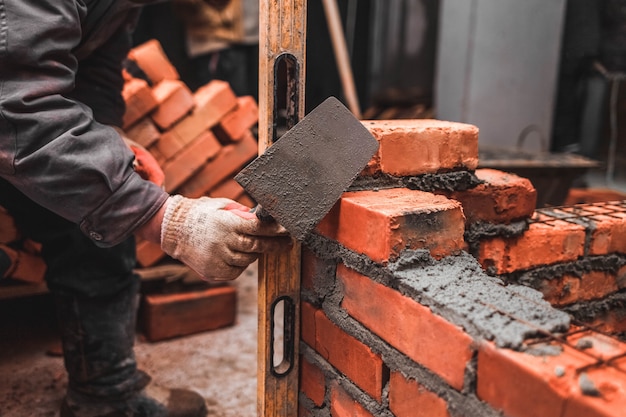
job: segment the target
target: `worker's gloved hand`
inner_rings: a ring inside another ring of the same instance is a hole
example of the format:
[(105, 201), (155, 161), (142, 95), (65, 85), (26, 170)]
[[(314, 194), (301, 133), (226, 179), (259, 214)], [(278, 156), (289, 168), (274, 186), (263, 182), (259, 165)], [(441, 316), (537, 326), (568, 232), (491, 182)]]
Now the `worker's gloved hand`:
[(288, 250), (293, 243), (283, 227), (274, 222), (260, 222), (248, 207), (228, 199), (203, 197), (198, 199), (191, 199), (176, 195), (168, 199), (161, 229), (161, 246), (164, 252), (186, 264), (206, 279), (215, 280), (231, 280), (236, 278), (262, 253)]

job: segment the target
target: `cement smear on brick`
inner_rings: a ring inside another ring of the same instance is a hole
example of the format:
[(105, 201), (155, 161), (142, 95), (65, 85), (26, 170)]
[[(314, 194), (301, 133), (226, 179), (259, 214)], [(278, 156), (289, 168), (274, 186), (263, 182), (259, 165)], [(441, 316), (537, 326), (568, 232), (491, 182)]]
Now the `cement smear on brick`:
[(450, 257), (409, 268), (404, 267), (395, 273), (398, 279), (397, 285), (400, 291), (426, 305), (450, 321), (462, 326), (473, 336), (495, 341), (498, 346), (520, 349), (525, 339), (534, 336), (565, 331), (569, 327), (570, 321), (569, 315), (553, 308), (550, 304), (542, 299), (541, 293), (528, 287), (516, 286), (505, 286), (500, 279), (486, 275), (474, 257), (466, 253)]
[(463, 171), (452, 172), (433, 174), (426, 174), (418, 176), (408, 177), (397, 177), (385, 174), (378, 174), (366, 177), (365, 176), (359, 177), (351, 184), (350, 191), (367, 190), (404, 187), (409, 189), (429, 192), (440, 191), (463, 191), (475, 187), (483, 182), (476, 177), (473, 172)]
[(570, 275), (575, 277), (582, 278), (584, 274), (594, 271), (601, 271), (613, 274), (617, 274), (620, 268), (626, 265), (626, 256), (621, 254), (614, 254), (606, 256), (602, 256), (588, 257), (572, 262), (540, 267), (527, 271), (513, 273), (506, 276), (507, 282), (513, 282), (539, 289), (543, 281), (561, 278), (564, 275)]

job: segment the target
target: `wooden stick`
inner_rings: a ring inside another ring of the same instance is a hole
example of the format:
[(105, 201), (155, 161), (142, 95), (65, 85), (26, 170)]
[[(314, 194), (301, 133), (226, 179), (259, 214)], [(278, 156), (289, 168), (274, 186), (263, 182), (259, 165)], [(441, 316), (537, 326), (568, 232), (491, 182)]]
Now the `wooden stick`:
[[(259, 330), (257, 394), (257, 415), (261, 417), (292, 417), (298, 415), (298, 382), (300, 291), (300, 245), (296, 244), (288, 254), (264, 255), (259, 259)], [(259, 154), (271, 145), (276, 137), (277, 106), (275, 102), (277, 89), (277, 67), (281, 65), (292, 70), (289, 77), (281, 86), (287, 88), (287, 112), (292, 125), (304, 117), (304, 105), (306, 21), (306, 0), (260, 0), (259, 82)], [(283, 362), (274, 363), (274, 339), (283, 340)], [(282, 328), (274, 323), (275, 315), (280, 314), (277, 305), (283, 306), (283, 335), (276, 335), (276, 330)]]
[(342, 25), (339, 11), (336, 0), (323, 0), (324, 9), (335, 56), (344, 94), (348, 103), (347, 106), (357, 119), (361, 119), (361, 113), (358, 96), (354, 82), (353, 74)]

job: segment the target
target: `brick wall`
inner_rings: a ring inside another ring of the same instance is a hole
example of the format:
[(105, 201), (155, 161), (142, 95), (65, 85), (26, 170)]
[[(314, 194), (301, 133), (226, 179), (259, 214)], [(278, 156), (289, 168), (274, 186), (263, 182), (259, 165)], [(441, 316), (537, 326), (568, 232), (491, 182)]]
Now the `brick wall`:
[(622, 416), (626, 401), (626, 347), (617, 334), (626, 329), (622, 289), (626, 281), (626, 202), (601, 203), (535, 210), (536, 192), (528, 180), (496, 170), (477, 169), (478, 130), (474, 126), (432, 120), (404, 121), (363, 121), (381, 144), (379, 152), (305, 243), (302, 255), (300, 416), (522, 416)]

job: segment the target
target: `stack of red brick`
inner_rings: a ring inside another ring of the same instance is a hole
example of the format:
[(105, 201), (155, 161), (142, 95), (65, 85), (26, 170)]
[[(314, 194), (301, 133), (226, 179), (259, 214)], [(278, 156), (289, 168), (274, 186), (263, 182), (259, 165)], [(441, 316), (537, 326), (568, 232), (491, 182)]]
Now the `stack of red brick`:
[(7, 278), (15, 281), (26, 282), (37, 285), (43, 285), (44, 275), (46, 270), (46, 266), (40, 254), (41, 245), (23, 236), (11, 215), (2, 207), (0, 207), (0, 251), (2, 252), (3, 264), (8, 264), (8, 268), (0, 278)]
[[(258, 146), (252, 130), (258, 120), (258, 110), (256, 102), (252, 96), (237, 97), (227, 82), (213, 81), (193, 92), (179, 78), (178, 72), (168, 59), (158, 41), (152, 40), (133, 48), (127, 57), (145, 74), (144, 78), (134, 77), (126, 72), (123, 96), (127, 107), (123, 122), (124, 133), (131, 139), (148, 150), (160, 164), (165, 174), (165, 191), (191, 197), (209, 196), (230, 198), (251, 207), (253, 203), (241, 186), (233, 180), (234, 175), (257, 155)], [(30, 241), (23, 241), (12, 219), (3, 208), (0, 212), (0, 249), (4, 250), (14, 262), (7, 273), (7, 277), (34, 282), (42, 280), (45, 266), (38, 254), (38, 246)], [(152, 266), (165, 256), (159, 245), (138, 239), (137, 255), (139, 265), (143, 267)]]
[[(151, 40), (134, 48), (127, 57), (141, 69), (147, 79), (127, 75), (123, 93), (127, 108), (123, 127), (127, 136), (147, 149), (161, 165), (165, 175), (165, 189), (170, 193), (193, 197), (207, 196), (229, 198), (249, 206), (254, 204), (232, 177), (258, 154), (258, 146), (252, 131), (258, 120), (258, 110), (256, 102), (252, 96), (237, 97), (227, 82), (214, 80), (193, 92), (179, 79), (179, 75), (156, 40)], [(164, 256), (158, 245), (138, 240), (138, 260), (141, 266), (152, 266)]]
[[(537, 289), (510, 284), (490, 274), (502, 274), (594, 256), (613, 256), (616, 265), (626, 252), (626, 218), (612, 205), (601, 212), (588, 206), (583, 209), (594, 214), (594, 222), (583, 226), (555, 217), (567, 215), (581, 208), (553, 209), (548, 220), (546, 211), (535, 212), (536, 192), (527, 180), (495, 170), (476, 170), (478, 131), (474, 126), (429, 120), (425, 121), (371, 121), (363, 122), (380, 142), (380, 150), (361, 176), (369, 178), (345, 194), (319, 226), (303, 253), (301, 307), (300, 416), (360, 416), (411, 417), (416, 415), (439, 416), (621, 416), (626, 405), (626, 343), (584, 325), (572, 325), (568, 315), (545, 302)], [(428, 176), (434, 185), (463, 171), (477, 177), (479, 185), (468, 187), (429, 187), (429, 192), (390, 185), (422, 183), (408, 180)], [(603, 288), (605, 276), (594, 279)], [(612, 292), (620, 287), (612, 278)]]

